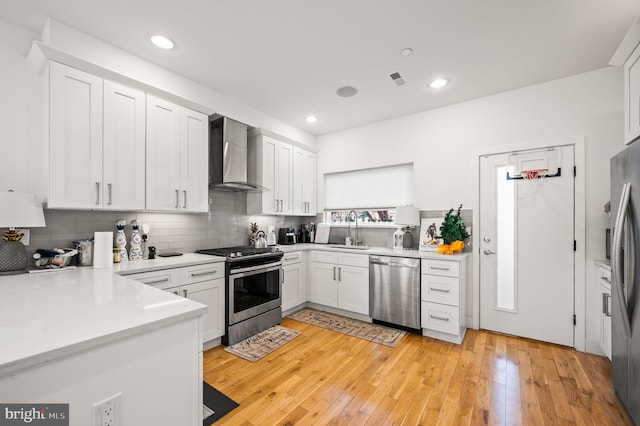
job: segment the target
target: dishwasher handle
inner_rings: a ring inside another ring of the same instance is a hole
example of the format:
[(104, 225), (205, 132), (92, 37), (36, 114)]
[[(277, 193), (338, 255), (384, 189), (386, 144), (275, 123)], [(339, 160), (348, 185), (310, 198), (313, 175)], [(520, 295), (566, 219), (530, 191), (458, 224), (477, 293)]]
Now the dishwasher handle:
[(372, 264), (379, 265), (388, 266), (391, 264), (388, 262), (380, 261), (376, 259), (370, 259), (369, 263)]

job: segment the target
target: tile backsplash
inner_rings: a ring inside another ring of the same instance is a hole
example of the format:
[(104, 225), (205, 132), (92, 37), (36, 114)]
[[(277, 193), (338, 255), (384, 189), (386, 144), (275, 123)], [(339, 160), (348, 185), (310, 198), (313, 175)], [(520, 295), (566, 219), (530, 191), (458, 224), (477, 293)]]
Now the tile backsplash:
[[(121, 217), (129, 223), (134, 219), (151, 226), (147, 246), (155, 246), (160, 254), (164, 251), (192, 252), (198, 249), (242, 245), (247, 245), (250, 231), (250, 223), (256, 222), (261, 230), (267, 231), (268, 225), (273, 225), (277, 229), (283, 227), (299, 227), (303, 218), (279, 216), (251, 216), (246, 214), (246, 192), (209, 191), (210, 208), (208, 213), (194, 214), (135, 212), (82, 211), (45, 209), (46, 228), (31, 228), (30, 244), (27, 248), (30, 253), (40, 248), (73, 247), (72, 240), (91, 239), (94, 232), (116, 231), (115, 221)], [(129, 239), (131, 232), (131, 226), (127, 226), (124, 231)]]
[[(210, 191), (210, 208), (208, 213), (192, 214), (136, 212), (81, 211), (67, 210), (45, 210), (46, 228), (31, 228), (30, 244), (27, 248), (29, 254), (40, 248), (73, 247), (73, 240), (91, 239), (94, 232), (117, 231), (114, 224), (117, 219), (123, 218), (129, 223), (134, 219), (151, 226), (147, 246), (155, 246), (160, 254), (164, 251), (192, 252), (198, 249), (242, 245), (248, 244), (251, 223), (256, 222), (260, 229), (266, 232), (269, 225), (273, 225), (276, 230), (282, 227), (293, 227), (297, 229), (301, 223), (321, 222), (322, 214), (315, 218), (290, 217), (286, 216), (254, 216), (246, 214), (246, 194), (241, 192)], [(359, 227), (359, 237), (365, 246), (392, 247), (394, 228)], [(332, 227), (328, 242), (343, 244), (347, 233), (347, 227)], [(420, 210), (420, 218), (435, 218), (444, 216), (447, 211), (437, 210)], [(467, 226), (472, 226), (472, 209), (462, 210), (462, 217)], [(418, 249), (420, 228), (416, 227), (412, 232), (414, 243), (414, 248)], [(127, 226), (125, 232), (128, 238), (131, 233), (131, 227)], [(355, 238), (355, 231), (353, 226), (352, 233)], [(465, 247), (466, 252), (471, 247)]]

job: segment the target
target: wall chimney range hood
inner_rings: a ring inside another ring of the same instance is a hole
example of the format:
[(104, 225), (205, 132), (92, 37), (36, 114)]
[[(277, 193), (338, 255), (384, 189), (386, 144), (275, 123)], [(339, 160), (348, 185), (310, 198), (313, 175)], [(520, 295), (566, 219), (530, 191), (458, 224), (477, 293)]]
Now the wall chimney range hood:
[(269, 189), (253, 183), (247, 182), (247, 125), (217, 114), (210, 117), (209, 170), (209, 188), (216, 190), (255, 192), (269, 191)]

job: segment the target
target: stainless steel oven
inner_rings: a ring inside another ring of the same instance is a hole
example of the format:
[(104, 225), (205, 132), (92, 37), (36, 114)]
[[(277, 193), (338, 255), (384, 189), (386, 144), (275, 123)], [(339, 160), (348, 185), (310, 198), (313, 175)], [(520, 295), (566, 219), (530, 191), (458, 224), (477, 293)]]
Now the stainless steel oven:
[(228, 322), (230, 326), (281, 306), (282, 261), (263, 265), (235, 268), (230, 268), (228, 284), (229, 302)]
[(232, 247), (217, 249), (198, 250), (199, 253), (222, 256), (226, 256), (225, 269), (226, 290), (225, 311), (225, 334), (222, 339), (222, 343), (230, 346), (281, 322), (282, 318), (281, 301), (281, 288), (283, 280), (282, 261), (283, 252), (272, 248)]

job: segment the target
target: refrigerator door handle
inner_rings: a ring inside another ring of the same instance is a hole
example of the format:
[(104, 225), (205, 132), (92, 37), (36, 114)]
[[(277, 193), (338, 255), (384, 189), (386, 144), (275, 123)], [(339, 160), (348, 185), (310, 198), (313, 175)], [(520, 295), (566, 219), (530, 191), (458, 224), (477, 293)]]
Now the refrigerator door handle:
[(629, 205), (631, 184), (626, 182), (623, 187), (619, 206), (616, 218), (613, 239), (612, 255), (613, 277), (613, 283), (616, 287), (615, 291), (616, 299), (622, 313), (624, 328), (627, 336), (631, 338), (630, 321), (628, 307), (623, 294), (622, 278), (623, 274), (622, 267), (622, 236), (627, 214), (627, 210)]

